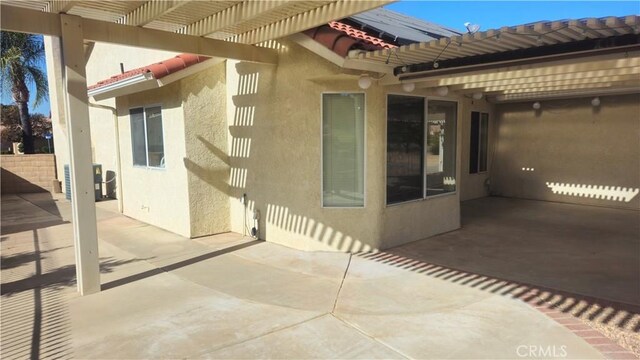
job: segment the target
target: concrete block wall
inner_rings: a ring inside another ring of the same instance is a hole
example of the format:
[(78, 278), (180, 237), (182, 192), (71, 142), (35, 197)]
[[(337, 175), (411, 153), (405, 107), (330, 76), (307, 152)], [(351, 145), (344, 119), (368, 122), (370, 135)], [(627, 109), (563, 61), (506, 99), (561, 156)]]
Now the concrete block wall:
[(56, 179), (55, 158), (53, 154), (35, 154), (31, 155), (2, 155), (0, 159), (1, 172), (1, 194), (25, 193), (42, 192), (53, 192), (53, 180)]

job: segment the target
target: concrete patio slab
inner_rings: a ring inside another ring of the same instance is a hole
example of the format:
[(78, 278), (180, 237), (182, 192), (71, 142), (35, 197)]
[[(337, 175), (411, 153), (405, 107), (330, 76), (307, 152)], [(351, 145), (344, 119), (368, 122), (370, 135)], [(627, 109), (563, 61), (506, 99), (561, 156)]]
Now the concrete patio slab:
[[(62, 222), (52, 226), (41, 226), (43, 213), (35, 211), (32, 225), (25, 209), (23, 223), (34, 228), (2, 235), (2, 307), (2, 358), (165, 358), (516, 358), (521, 346), (536, 346), (565, 351), (567, 358), (602, 358), (600, 350), (535, 308), (503, 291), (514, 284), (479, 276), (473, 277), (474, 281), (457, 281), (465, 273), (390, 253), (349, 255), (341, 253), (302, 252), (232, 234), (223, 234), (196, 239), (186, 239), (112, 212), (113, 204), (102, 204), (98, 226), (99, 232), (102, 292), (81, 298), (76, 292), (73, 242), (69, 224)], [(55, 199), (55, 205), (33, 195), (28, 199), (12, 198), (12, 209), (41, 204), (50, 215), (55, 207), (61, 213), (69, 213), (64, 200)]]
[[(348, 256), (344, 254), (335, 254), (333, 262), (338, 258), (342, 259), (341, 273), (334, 272), (333, 277), (326, 276), (327, 273), (299, 272), (294, 268), (288, 270), (285, 265), (291, 261), (283, 260), (283, 255), (293, 250), (265, 243), (255, 246), (260, 249), (271, 248), (268, 252), (272, 254), (282, 252), (272, 258), (261, 258), (253, 256), (253, 260), (249, 260), (245, 257), (234, 255), (217, 257), (175, 270), (172, 273), (206, 287), (240, 298), (259, 303), (274, 305), (295, 309), (328, 313), (333, 308), (348, 260)], [(308, 254), (307, 263), (319, 263), (327, 254), (318, 255)], [(249, 252), (250, 247), (238, 251), (238, 253)], [(321, 267), (308, 265), (307, 268)]]
[(1, 226), (3, 235), (33, 229), (36, 224), (40, 227), (49, 226), (65, 222), (60, 216), (45, 210), (30, 202), (26, 201), (22, 198), (15, 195), (2, 195), (2, 221)]
[(556, 353), (564, 353), (563, 358), (576, 359), (603, 359), (602, 354), (576, 335), (566, 333), (566, 329), (551, 319), (542, 317), (540, 313), (524, 304), (503, 297), (493, 296), (465, 305), (408, 313), (377, 315), (353, 314), (338, 312), (337, 315), (363, 332), (410, 358), (449, 359), (511, 359), (520, 357), (517, 351), (523, 352), (531, 346), (555, 349)]
[[(190, 358), (204, 352), (249, 339), (315, 317), (317, 313), (260, 304), (229, 296), (184, 280), (172, 274), (163, 273), (143, 281), (136, 282), (106, 291), (93, 299), (89, 297), (77, 298), (70, 302), (74, 344), (74, 355), (81, 358)], [(126, 299), (126, 306), (112, 306)]]
[(228, 347), (205, 355), (206, 358), (219, 359), (263, 359), (267, 358), (294, 359), (314, 358), (337, 359), (404, 359), (405, 357), (371, 338), (353, 330), (350, 326), (330, 315), (324, 315), (298, 325), (245, 342)]
[(464, 202), (461, 207), (463, 224), (462, 229), (392, 249), (393, 253), (432, 263), (481, 274), (630, 304), (640, 305), (640, 219), (640, 211), (627, 210), (517, 199), (491, 197)]
[(436, 277), (441, 268), (424, 268), (413, 271), (400, 268), (392, 256), (387, 259), (391, 262), (386, 264), (354, 256), (342, 289), (335, 314), (368, 335), (411, 358), (516, 358), (518, 346), (543, 344), (559, 349), (564, 345), (568, 358), (587, 359), (602, 358), (601, 354), (576, 336), (560, 336), (566, 329), (549, 318), (541, 317), (539, 312), (524, 303), (492, 292), (503, 283), (495, 282), (491, 288), (483, 289), (455, 283)]

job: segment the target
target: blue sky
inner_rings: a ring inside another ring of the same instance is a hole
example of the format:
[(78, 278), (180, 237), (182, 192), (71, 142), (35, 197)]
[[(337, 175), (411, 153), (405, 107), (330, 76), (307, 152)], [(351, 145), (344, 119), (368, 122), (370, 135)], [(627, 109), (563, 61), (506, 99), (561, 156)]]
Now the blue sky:
[[(386, 8), (402, 13), (463, 31), (465, 21), (481, 25), (481, 30), (486, 30), (544, 20), (576, 19), (588, 17), (595, 17), (636, 15), (640, 14), (640, 0), (630, 1), (402, 1), (386, 6)], [(30, 102), (30, 109), (32, 113), (37, 113), (49, 114), (49, 101), (45, 101), (36, 108)], [(1, 100), (3, 104), (12, 103), (11, 95), (3, 90)]]
[(463, 31), (465, 22), (481, 25), (481, 31), (545, 20), (578, 19), (588, 17), (598, 17), (636, 15), (640, 14), (640, 0), (631, 1), (402, 1), (388, 5), (386, 8), (392, 10)]

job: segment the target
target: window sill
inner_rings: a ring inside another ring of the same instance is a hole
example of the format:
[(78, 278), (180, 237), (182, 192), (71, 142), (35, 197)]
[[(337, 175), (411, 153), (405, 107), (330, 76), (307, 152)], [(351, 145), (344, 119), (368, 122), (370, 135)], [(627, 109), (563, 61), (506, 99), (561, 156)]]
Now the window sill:
[(457, 189), (456, 191), (444, 193), (442, 194), (432, 195), (424, 198), (418, 199), (410, 200), (403, 202), (391, 204), (386, 204), (386, 208), (409, 204), (414, 203), (431, 200), (432, 199), (440, 198), (450, 196), (457, 195)]
[(324, 206), (324, 205), (320, 207), (323, 209), (333, 209), (338, 210), (342, 209), (351, 210), (360, 210), (365, 209), (365, 206), (351, 207), (346, 207), (328, 206)]
[(154, 167), (139, 165), (133, 165), (133, 168), (136, 169), (148, 170), (159, 171), (166, 171), (167, 168), (165, 167)]

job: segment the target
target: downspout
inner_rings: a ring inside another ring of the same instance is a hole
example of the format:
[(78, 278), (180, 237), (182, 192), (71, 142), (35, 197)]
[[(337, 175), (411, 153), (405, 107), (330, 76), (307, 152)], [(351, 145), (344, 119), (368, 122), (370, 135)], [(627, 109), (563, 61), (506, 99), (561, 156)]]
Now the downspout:
[(117, 194), (118, 206), (118, 212), (123, 213), (122, 178), (120, 148), (119, 130), (117, 112), (116, 108), (109, 106), (88, 102), (88, 106), (92, 107), (111, 111), (113, 115), (115, 137), (116, 151), (116, 166), (117, 170), (116, 179)]

